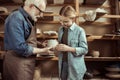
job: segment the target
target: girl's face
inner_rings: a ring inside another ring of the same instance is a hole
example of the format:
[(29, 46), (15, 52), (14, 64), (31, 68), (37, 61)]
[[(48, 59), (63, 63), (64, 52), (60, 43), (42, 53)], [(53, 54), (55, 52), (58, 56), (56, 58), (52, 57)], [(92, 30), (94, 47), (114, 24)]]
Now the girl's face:
[(66, 28), (70, 27), (73, 23), (73, 19), (69, 18), (68, 17), (60, 16), (60, 22), (62, 26)]

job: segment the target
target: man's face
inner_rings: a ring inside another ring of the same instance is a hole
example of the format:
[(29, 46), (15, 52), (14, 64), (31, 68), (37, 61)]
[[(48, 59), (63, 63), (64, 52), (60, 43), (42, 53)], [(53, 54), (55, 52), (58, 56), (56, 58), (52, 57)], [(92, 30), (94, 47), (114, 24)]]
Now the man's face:
[(67, 17), (61, 16), (60, 16), (59, 20), (60, 18), (60, 22), (62, 26), (67, 28), (71, 26), (73, 24), (73, 20)]
[(46, 6), (46, 4), (43, 4), (38, 7), (35, 5), (33, 5), (33, 7), (31, 11), (31, 16), (32, 18), (35, 22), (39, 19), (37, 18), (43, 17), (43, 14), (45, 10)]

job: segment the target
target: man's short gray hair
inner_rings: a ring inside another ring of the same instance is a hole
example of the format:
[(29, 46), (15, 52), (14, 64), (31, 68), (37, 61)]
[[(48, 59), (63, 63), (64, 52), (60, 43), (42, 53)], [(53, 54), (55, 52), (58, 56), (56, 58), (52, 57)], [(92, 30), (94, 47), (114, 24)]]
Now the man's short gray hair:
[(31, 4), (36, 4), (34, 5), (38, 6), (43, 3), (45, 2), (46, 5), (47, 3), (47, 1), (45, 0), (25, 0), (25, 5), (27, 6)]

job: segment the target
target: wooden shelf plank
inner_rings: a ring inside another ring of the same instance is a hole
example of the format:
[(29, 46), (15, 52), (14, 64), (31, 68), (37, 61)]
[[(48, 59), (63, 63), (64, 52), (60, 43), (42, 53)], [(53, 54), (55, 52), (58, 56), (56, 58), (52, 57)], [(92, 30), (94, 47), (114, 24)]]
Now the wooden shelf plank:
[(79, 25), (114, 25), (110, 22), (95, 22), (91, 21), (93, 22), (89, 21), (85, 21), (83, 22), (79, 22)]
[[(46, 14), (43, 14), (43, 16), (59, 16), (59, 14), (50, 12)], [(1, 13), (0, 16), (7, 16), (12, 12), (7, 12), (9, 13)]]
[(53, 36), (47, 35), (42, 34), (44, 35), (37, 35), (37, 39), (57, 39), (59, 37), (57, 35)]
[[(101, 16), (97, 16), (99, 17), (104, 18), (120, 18), (120, 15), (115, 15), (105, 14)], [(59, 14), (44, 14), (44, 16), (59, 16)], [(9, 11), (8, 13), (4, 13), (0, 14), (0, 16), (7, 16), (11, 13)], [(80, 17), (83, 17), (85, 15), (83, 14), (79, 14)]]
[[(120, 57), (95, 57), (89, 56), (85, 56), (85, 61), (120, 61)], [(58, 60), (58, 57), (54, 56), (52, 57), (29, 57), (31, 58), (35, 58), (37, 60), (51, 60), (55, 61)], [(3, 54), (5, 54), (5, 51), (0, 51), (0, 55)], [(1, 60), (3, 58), (1, 57), (0, 57)]]
[(106, 14), (100, 17), (107, 18), (120, 18), (120, 15), (110, 15)]
[[(98, 40), (120, 40), (120, 35), (106, 35), (100, 36), (90, 35), (86, 35), (87, 37), (88, 42), (89, 41)], [(39, 35), (36, 37), (46, 39), (54, 38), (57, 39), (58, 38), (57, 34), (56, 36), (42, 35)]]
[(64, 6), (68, 5), (75, 6), (74, 4), (47, 4), (47, 6), (52, 6), (50, 7), (54, 6), (52, 7), (57, 6)]
[(52, 13), (54, 14), (43, 14), (43, 16), (59, 16), (59, 14), (58, 14)]
[(107, 35), (102, 35), (104, 36), (87, 36), (87, 40), (89, 41), (98, 40), (120, 40), (120, 35), (109, 35), (111, 36)]
[[(0, 5), (3, 6), (21, 6), (23, 4), (21, 3), (17, 3), (11, 2), (7, 2), (3, 4)], [(55, 7), (60, 6), (64, 6), (68, 5), (75, 6), (74, 4), (47, 4), (47, 6), (53, 7), (57, 6)]]
[(35, 60), (47, 60), (58, 61), (58, 57), (54, 57), (50, 58), (49, 57), (45, 58), (46, 57), (36, 57)]
[(120, 61), (120, 57), (85, 57), (85, 61)]
[[(120, 61), (120, 57), (85, 57), (85, 61)], [(41, 60), (45, 60), (58, 61), (58, 57), (52, 56), (54, 57), (31, 57), (29, 58), (33, 58), (38, 61)], [(2, 59), (1, 56), (0, 59)]]
[(103, 8), (108, 9), (112, 7), (105, 5), (100, 6), (102, 5), (92, 5), (86, 4), (88, 5), (78, 5), (81, 7), (86, 7), (91, 8), (89, 7), (98, 8)]
[[(107, 18), (120, 18), (120, 15), (115, 15), (107, 14), (103, 14), (105, 15), (100, 15), (96, 17)], [(85, 15), (83, 14), (79, 14), (80, 17), (83, 17)]]
[(11, 1), (7, 1), (5, 2), (0, 4), (2, 6), (21, 6), (23, 4), (19, 3), (15, 3)]
[(44, 21), (39, 21), (36, 23), (41, 23), (45, 24), (43, 23), (48, 24), (46, 23), (53, 24), (60, 24), (60, 22), (58, 21), (46, 21), (48, 22)]
[[(97, 57), (99, 58), (91, 57), (85, 57), (85, 61), (120, 61), (120, 57)], [(36, 57), (36, 60), (54, 60), (54, 61), (58, 60), (58, 57), (48, 58), (40, 57)]]
[[(92, 35), (86, 35), (88, 41), (99, 40), (120, 40), (120, 35), (102, 35), (100, 36), (96, 35), (98, 36)], [(53, 36), (47, 35), (37, 34), (37, 38), (40, 39), (49, 39), (54, 38), (52, 39), (57, 39), (59, 37), (57, 35)], [(4, 34), (0, 34), (0, 38), (4, 38)]]

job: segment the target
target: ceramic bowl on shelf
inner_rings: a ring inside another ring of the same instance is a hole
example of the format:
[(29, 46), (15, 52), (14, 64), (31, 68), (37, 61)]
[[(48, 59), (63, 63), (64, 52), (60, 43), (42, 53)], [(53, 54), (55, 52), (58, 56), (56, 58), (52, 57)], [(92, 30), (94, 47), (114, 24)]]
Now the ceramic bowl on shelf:
[(93, 50), (91, 51), (90, 52), (91, 56), (94, 57), (99, 57), (100, 53), (101, 52)]

